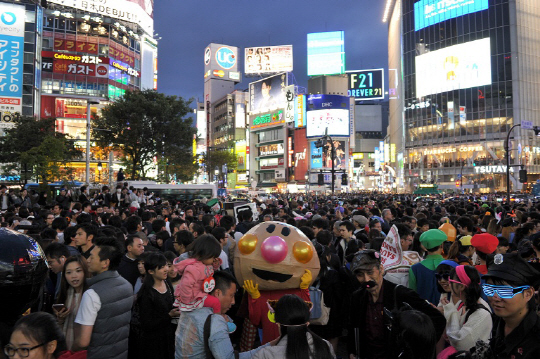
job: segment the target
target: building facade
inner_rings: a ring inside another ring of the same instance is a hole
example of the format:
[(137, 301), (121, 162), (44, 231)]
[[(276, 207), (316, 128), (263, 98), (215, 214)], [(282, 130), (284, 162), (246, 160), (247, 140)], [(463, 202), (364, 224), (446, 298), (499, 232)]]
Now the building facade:
[[(540, 4), (533, 0), (483, 0), (448, 2), (438, 2), (430, 0), (388, 0), (389, 38), (389, 69), (396, 71), (396, 78), (390, 77), (390, 135), (404, 140), (397, 153), (403, 152), (403, 177), (405, 189), (413, 190), (422, 182), (438, 183), (441, 189), (456, 189), (456, 181), (462, 179), (465, 191), (490, 192), (506, 189), (506, 167), (504, 142), (512, 126), (527, 121), (540, 126), (540, 57), (537, 50), (540, 26), (536, 20), (540, 14)], [(524, 127), (516, 127), (510, 134), (511, 165), (522, 165), (529, 171), (529, 180), (536, 180), (540, 171), (539, 144), (533, 131)], [(514, 189), (522, 188), (517, 179), (518, 167), (511, 167), (511, 181)]]
[[(121, 96), (128, 90), (157, 89), (157, 42), (154, 38), (153, 29), (153, 1), (123, 0), (108, 1), (106, 4), (75, 0), (71, 1), (57, 0), (49, 0), (43, 15), (43, 38), (38, 47), (41, 63), (41, 93), (40, 116), (43, 118), (56, 117), (56, 131), (69, 135), (84, 152), (80, 160), (68, 164), (74, 171), (74, 179), (84, 181), (85, 172), (87, 111), (87, 106), (90, 101), (91, 115), (99, 114), (100, 109)], [(116, 161), (116, 155), (96, 146), (92, 142), (90, 152), (90, 183), (106, 182), (120, 168)]]

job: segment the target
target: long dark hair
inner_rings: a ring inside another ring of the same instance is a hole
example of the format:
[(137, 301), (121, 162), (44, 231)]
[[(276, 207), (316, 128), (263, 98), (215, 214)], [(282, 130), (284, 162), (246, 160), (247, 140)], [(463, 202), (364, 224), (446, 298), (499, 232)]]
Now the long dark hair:
[(222, 250), (220, 244), (214, 236), (210, 234), (206, 234), (197, 238), (192, 244), (191, 252), (190, 257), (196, 259), (200, 261), (212, 258), (218, 258), (220, 255)]
[(55, 317), (48, 313), (44, 312), (35, 312), (21, 318), (16, 322), (13, 332), (20, 331), (25, 337), (30, 338), (39, 343), (48, 343), (52, 341), (57, 341), (56, 351), (52, 354), (55, 358), (59, 357), (61, 353), (67, 350), (65, 337)]
[(58, 297), (56, 303), (65, 304), (67, 297), (67, 293), (70, 286), (67, 282), (65, 275), (66, 268), (69, 263), (76, 262), (81, 265), (84, 273), (84, 277), (82, 287), (83, 285), (83, 293), (88, 289), (88, 285), (86, 279), (90, 277), (86, 260), (83, 256), (79, 255), (74, 255), (76, 256), (71, 256), (66, 259), (62, 273), (60, 289)]
[(147, 271), (152, 270), (159, 270), (167, 264), (167, 260), (165, 256), (162, 252), (150, 252), (144, 259), (144, 265), (146, 273), (144, 277), (143, 283), (137, 295), (138, 300), (144, 296), (149, 295), (153, 293), (152, 289), (155, 283), (153, 276)]
[(431, 319), (425, 314), (417, 310), (401, 310), (394, 313), (394, 317), (392, 326), (391, 341), (395, 343), (398, 351), (393, 357), (397, 357), (407, 359), (431, 359), (435, 358), (436, 346), (438, 339), (435, 334), (435, 329)]
[[(324, 359), (332, 357), (329, 345), (321, 338), (310, 330), (307, 324), (309, 320), (310, 312), (308, 307), (304, 301), (299, 297), (295, 295), (284, 295), (277, 303), (275, 309), (275, 321), (280, 324), (280, 328), (281, 332), (280, 341), (287, 335), (287, 346), (285, 359)], [(307, 336), (309, 332), (313, 340), (313, 350), (309, 347)]]
[[(465, 307), (469, 310), (476, 310), (478, 306), (478, 300), (481, 296), (482, 288), (481, 290), (480, 277), (479, 272), (474, 267), (470, 266), (463, 266), (466, 274), (470, 279), (472, 283), (465, 287), (464, 292), (465, 296), (464, 301)], [(449, 276), (454, 280), (461, 281), (458, 276), (455, 268), (453, 268)], [(450, 282), (451, 286), (455, 283), (451, 283)]]

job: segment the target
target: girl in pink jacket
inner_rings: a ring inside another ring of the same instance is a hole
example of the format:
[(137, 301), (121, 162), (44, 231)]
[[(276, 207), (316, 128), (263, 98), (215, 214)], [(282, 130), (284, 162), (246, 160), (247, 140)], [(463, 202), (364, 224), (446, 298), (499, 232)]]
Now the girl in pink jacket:
[(174, 263), (174, 268), (182, 277), (175, 291), (176, 300), (175, 305), (179, 307), (180, 311), (192, 311), (204, 307), (208, 307), (212, 308), (215, 314), (221, 314), (221, 305), (219, 300), (215, 297), (209, 294), (215, 288), (215, 282), (213, 278), (214, 271), (213, 264), (215, 259), (218, 259), (221, 252), (221, 247), (218, 241), (212, 235), (203, 235), (195, 240), (193, 244), (193, 248), (189, 258), (178, 262), (178, 257)]

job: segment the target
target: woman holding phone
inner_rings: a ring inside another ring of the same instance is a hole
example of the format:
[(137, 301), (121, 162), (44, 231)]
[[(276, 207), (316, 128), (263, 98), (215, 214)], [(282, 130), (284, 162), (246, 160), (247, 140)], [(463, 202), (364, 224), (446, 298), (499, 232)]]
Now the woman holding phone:
[(74, 323), (84, 291), (88, 288), (86, 281), (89, 276), (86, 260), (80, 255), (68, 257), (65, 262), (62, 274), (60, 291), (58, 296), (57, 303), (53, 305), (53, 310), (65, 336), (68, 350), (71, 350), (74, 340)]

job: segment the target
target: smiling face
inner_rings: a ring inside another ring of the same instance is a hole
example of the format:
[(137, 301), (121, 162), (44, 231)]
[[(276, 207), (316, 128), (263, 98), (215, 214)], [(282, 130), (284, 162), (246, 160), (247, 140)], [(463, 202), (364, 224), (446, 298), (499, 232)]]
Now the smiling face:
[(299, 288), (300, 280), (306, 269), (310, 270), (314, 281), (317, 277), (320, 267), (318, 256), (312, 243), (302, 232), (295, 227), (284, 223), (269, 221), (260, 224), (254, 227), (241, 238), (235, 250), (234, 267), (236, 277), (241, 284), (246, 280), (250, 280), (259, 285), (259, 290), (271, 290)]

